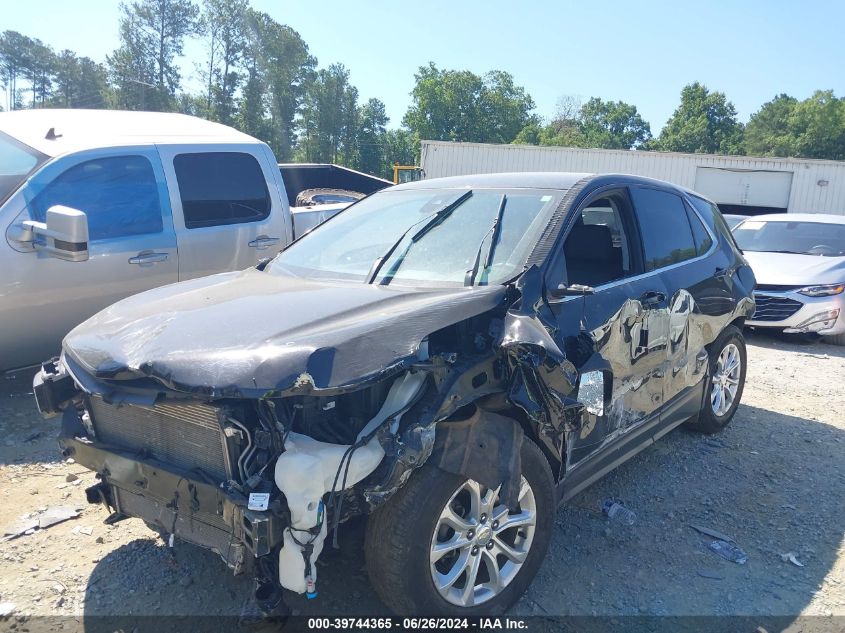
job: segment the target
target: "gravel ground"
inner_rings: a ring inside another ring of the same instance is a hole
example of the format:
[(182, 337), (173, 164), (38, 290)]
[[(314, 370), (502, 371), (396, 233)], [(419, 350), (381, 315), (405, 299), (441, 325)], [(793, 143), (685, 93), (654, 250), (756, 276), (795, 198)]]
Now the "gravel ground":
[[(545, 563), (524, 597), (512, 608), (512, 615), (682, 615), (820, 616), (840, 624), (845, 613), (845, 389), (845, 347), (749, 334), (749, 366), (743, 403), (728, 430), (709, 438), (679, 429), (646, 450), (558, 511), (556, 529)], [(14, 603), (14, 613), (0, 622), (23, 630), (30, 615), (239, 615), (253, 610), (250, 579), (231, 576), (217, 556), (183, 543), (170, 550), (139, 520), (128, 520), (113, 526), (104, 525), (105, 509), (86, 505), (83, 490), (95, 480), (83, 467), (62, 460), (55, 446), (56, 421), (42, 421), (28, 392), (29, 375), (0, 381), (0, 522), (9, 525), (20, 516), (49, 506), (68, 505), (80, 508), (80, 517), (0, 544), (0, 603)], [(341, 533), (342, 552), (327, 551), (320, 560), (320, 597), (312, 602), (289, 595), (290, 606), (303, 615), (385, 614), (372, 590), (363, 566), (363, 521)], [(706, 547), (711, 540), (690, 528), (691, 523), (731, 535), (748, 556), (743, 566), (720, 558)], [(609, 522), (595, 510), (606, 497), (618, 498), (639, 517), (633, 527)]]

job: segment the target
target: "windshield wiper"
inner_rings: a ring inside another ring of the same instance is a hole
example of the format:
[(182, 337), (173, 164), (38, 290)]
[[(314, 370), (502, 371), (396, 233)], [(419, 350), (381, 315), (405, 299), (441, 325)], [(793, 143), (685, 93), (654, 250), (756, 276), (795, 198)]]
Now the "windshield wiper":
[(507, 196), (503, 194), (500, 201), (496, 215), (492, 224), (482, 238), (477, 250), (472, 269), (466, 271), (464, 282), (464, 286), (472, 286), (479, 271), (479, 267), (482, 252), (486, 239), (490, 235), (490, 241), (484, 261), (484, 265), (481, 268), (482, 273), (491, 266), (501, 229), (501, 223), (506, 205), (507, 201)]
[(404, 259), (411, 247), (415, 243), (431, 230), (443, 222), (455, 209), (472, 196), (472, 190), (468, 190), (452, 202), (421, 220), (411, 225), (388, 250), (384, 255), (375, 260), (365, 280), (367, 284), (372, 284), (383, 265), (404, 240), (411, 230), (422, 222), (427, 223), (411, 237), (411, 241), (387, 273), (386, 278), (392, 277)]

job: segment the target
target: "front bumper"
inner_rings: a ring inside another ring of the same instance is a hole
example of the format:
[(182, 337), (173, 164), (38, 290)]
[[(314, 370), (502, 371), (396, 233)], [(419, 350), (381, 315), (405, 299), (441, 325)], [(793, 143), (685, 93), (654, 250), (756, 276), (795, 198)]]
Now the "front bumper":
[(236, 490), (227, 490), (224, 484), (216, 485), (199, 480), (195, 473), (181, 472), (169, 465), (134, 454), (130, 455), (121, 449), (90, 440), (81, 433), (79, 417), (75, 409), (71, 408), (64, 411), (59, 443), (64, 455), (72, 458), (81, 465), (96, 472), (101, 482), (89, 496), (90, 502), (104, 502), (116, 512), (118, 517), (137, 517), (155, 526), (164, 533), (173, 534), (185, 541), (216, 552), (236, 574), (248, 570), (255, 558), (266, 555), (283, 542), (283, 530), (290, 523), (285, 510), (255, 511), (247, 509), (248, 499)]
[(745, 324), (754, 327), (776, 328), (788, 333), (817, 333), (823, 335), (835, 335), (845, 332), (845, 294), (821, 297), (809, 297), (794, 291), (755, 290), (754, 296), (758, 306), (754, 315)]

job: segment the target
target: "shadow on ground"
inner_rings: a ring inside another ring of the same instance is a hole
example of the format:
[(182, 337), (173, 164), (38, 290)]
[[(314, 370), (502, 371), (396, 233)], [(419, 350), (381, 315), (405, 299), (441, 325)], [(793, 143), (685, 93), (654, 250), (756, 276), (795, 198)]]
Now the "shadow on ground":
[[(845, 526), (845, 438), (842, 431), (828, 425), (742, 405), (732, 425), (719, 436), (705, 437), (679, 429), (606, 477), (558, 512), (555, 533), (545, 562), (525, 596), (511, 610), (512, 615), (566, 616), (751, 616), (750, 620), (764, 625), (773, 616), (786, 616), (785, 622), (803, 612), (836, 561)], [(152, 538), (123, 545), (101, 560), (91, 577), (85, 604), (85, 615), (242, 615), (254, 612), (249, 578), (233, 578), (215, 555), (181, 544), (172, 552)], [(367, 580), (362, 550), (364, 522), (351, 523), (341, 535), (342, 552), (327, 551), (319, 566), (319, 598), (312, 601), (288, 594), (288, 603), (301, 615), (349, 616), (359, 614), (386, 614)], [(708, 549), (709, 540), (688, 527), (693, 523), (729, 534), (748, 555), (748, 562), (742, 566), (723, 559)], [(609, 496), (621, 500), (639, 516), (634, 527), (611, 524), (595, 510), (600, 500)], [(790, 552), (804, 567), (782, 560)], [(784, 627), (770, 623), (769, 633)]]

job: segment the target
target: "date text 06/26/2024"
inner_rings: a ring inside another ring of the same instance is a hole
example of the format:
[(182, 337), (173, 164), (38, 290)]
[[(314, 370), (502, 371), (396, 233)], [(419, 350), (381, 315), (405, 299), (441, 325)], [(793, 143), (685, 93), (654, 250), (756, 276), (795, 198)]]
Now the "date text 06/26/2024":
[(381, 617), (373, 618), (308, 618), (307, 625), (308, 630), (358, 630), (362, 629), (389, 630), (393, 629), (409, 631), (428, 630), (527, 630), (528, 626), (525, 620), (518, 618), (488, 618), (484, 617), (474, 618), (401, 618)]

